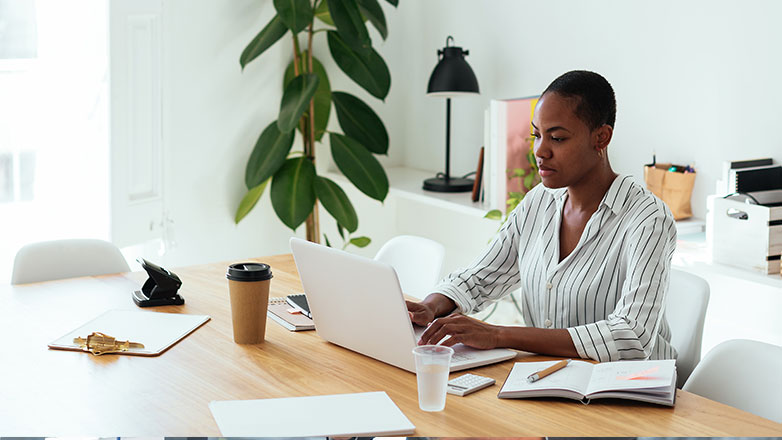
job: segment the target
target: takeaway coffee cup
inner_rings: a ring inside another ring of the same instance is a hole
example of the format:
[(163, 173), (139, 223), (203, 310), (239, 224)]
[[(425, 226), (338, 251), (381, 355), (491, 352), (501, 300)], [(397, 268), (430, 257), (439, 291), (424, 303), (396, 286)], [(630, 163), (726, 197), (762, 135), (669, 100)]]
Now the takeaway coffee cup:
[(229, 284), (230, 305), (232, 318), (234, 341), (240, 344), (255, 344), (263, 342), (265, 334), (267, 311), (270, 283), (272, 273), (269, 265), (261, 263), (248, 262), (232, 264), (228, 267), (226, 276)]

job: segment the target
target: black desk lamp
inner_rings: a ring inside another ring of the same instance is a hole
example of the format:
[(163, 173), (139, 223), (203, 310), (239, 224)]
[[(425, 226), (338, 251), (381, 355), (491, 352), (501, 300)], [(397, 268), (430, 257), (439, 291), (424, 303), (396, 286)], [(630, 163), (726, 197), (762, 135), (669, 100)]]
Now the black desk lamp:
[(437, 51), (439, 60), (430, 77), (427, 91), (427, 95), (446, 97), (446, 150), (445, 173), (439, 173), (436, 177), (425, 180), (423, 186), (425, 190), (440, 192), (462, 192), (471, 191), (473, 186), (473, 180), (464, 178), (455, 178), (450, 176), (450, 127), (451, 97), (469, 94), (479, 94), (479, 88), (476, 76), (463, 57), (469, 55), (469, 51), (464, 51), (461, 47), (449, 46), (453, 41), (453, 36), (447, 36), (446, 47)]

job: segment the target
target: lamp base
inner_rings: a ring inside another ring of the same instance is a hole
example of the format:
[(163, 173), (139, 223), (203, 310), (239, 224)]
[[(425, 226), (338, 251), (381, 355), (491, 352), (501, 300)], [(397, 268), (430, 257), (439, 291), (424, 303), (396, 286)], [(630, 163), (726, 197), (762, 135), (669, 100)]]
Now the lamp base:
[(443, 177), (436, 177), (434, 178), (426, 179), (423, 184), (423, 189), (425, 190), (437, 192), (467, 192), (472, 191), (474, 181), (470, 179), (460, 178), (454, 178), (452, 177), (447, 179)]

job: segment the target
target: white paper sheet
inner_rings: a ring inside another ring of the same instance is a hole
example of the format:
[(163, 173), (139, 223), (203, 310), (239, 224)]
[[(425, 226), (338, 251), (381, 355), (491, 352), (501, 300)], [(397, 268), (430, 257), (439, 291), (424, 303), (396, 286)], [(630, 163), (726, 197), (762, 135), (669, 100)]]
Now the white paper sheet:
[(279, 437), (401, 435), (412, 434), (416, 428), (388, 396), (385, 392), (369, 392), (365, 393), (270, 399), (226, 401), (211, 401), (209, 407), (222, 435), (226, 437)]

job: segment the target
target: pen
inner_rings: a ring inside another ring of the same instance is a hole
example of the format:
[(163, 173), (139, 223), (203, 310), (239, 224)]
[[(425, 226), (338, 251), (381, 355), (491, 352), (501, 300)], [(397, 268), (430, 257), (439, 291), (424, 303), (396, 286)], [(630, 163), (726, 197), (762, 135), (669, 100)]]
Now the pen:
[(530, 383), (534, 382), (564, 368), (570, 363), (571, 359), (567, 359), (558, 362), (550, 367), (534, 373), (527, 377), (527, 381)]

